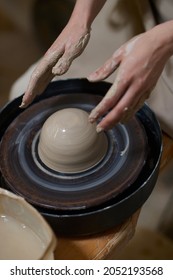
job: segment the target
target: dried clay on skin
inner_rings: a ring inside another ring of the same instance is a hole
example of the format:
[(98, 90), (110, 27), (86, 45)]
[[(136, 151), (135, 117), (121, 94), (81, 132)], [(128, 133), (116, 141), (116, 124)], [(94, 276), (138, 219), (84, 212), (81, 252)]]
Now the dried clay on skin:
[(90, 36), (90, 33), (88, 33), (81, 37), (80, 38), (77, 44), (70, 46), (70, 43), (68, 43), (69, 47), (69, 49), (67, 45), (67, 54), (64, 54), (64, 57), (60, 58), (56, 65), (52, 68), (52, 73), (55, 75), (60, 75), (66, 72), (68, 69), (70, 65), (74, 58), (76, 58), (82, 51), (85, 46), (89, 40)]

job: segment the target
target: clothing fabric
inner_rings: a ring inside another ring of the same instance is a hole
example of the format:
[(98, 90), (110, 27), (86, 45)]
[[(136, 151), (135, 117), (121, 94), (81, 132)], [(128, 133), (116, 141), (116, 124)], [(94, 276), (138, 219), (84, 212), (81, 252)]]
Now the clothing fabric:
[[(157, 116), (160, 122), (162, 129), (169, 135), (173, 138), (173, 56), (168, 61), (158, 81), (156, 86), (147, 102), (148, 104)], [(172, 19), (173, 19), (173, 0), (149, 0), (151, 1), (144, 0), (138, 1), (136, 0), (139, 10), (143, 19), (145, 30), (148, 30), (156, 25)]]

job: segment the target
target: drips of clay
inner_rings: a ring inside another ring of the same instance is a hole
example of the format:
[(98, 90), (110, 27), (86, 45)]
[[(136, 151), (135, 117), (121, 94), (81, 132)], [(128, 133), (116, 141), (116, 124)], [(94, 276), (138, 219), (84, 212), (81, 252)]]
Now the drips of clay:
[(4, 189), (0, 188), (0, 260), (6, 260), (13, 259), (11, 260), (44, 259), (53, 259), (53, 253), (56, 244), (56, 240), (54, 235), (51, 229), (47, 223), (39, 213), (28, 203), (22, 198)]
[(54, 170), (59, 172), (70, 173), (74, 173), (83, 171), (88, 169), (94, 166), (103, 159), (107, 151), (108, 144), (107, 142), (107, 138), (104, 132), (98, 134), (96, 131), (96, 124), (91, 124), (88, 120), (89, 115), (86, 111), (76, 108), (66, 108), (56, 112), (49, 117), (44, 124), (41, 131), (40, 138), (38, 146), (38, 153), (40, 158), (45, 165)]

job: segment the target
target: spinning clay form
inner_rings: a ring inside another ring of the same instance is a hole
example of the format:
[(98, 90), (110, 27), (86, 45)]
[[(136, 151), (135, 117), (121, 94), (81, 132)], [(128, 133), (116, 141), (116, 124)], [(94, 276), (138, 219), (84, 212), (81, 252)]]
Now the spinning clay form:
[(38, 148), (38, 153), (41, 160), (47, 167), (56, 171), (64, 173), (75, 173), (84, 171), (94, 166), (102, 160), (105, 155), (107, 151), (108, 145), (107, 138), (104, 132), (100, 133), (96, 133), (96, 124), (91, 124), (88, 120), (89, 115), (86, 111), (76, 108), (66, 108), (56, 112), (49, 117), (44, 124), (41, 131), (39, 143)]

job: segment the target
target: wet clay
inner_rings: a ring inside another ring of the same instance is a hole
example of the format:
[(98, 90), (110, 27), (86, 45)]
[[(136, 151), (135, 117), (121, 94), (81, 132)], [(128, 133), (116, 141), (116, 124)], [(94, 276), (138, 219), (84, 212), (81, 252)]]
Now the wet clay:
[(103, 132), (98, 134), (96, 131), (96, 124), (91, 124), (88, 119), (89, 115), (87, 112), (77, 108), (68, 108), (57, 111), (53, 114), (47, 119), (42, 128), (38, 148), (38, 153), (40, 158), (45, 165), (52, 169), (56, 171), (70, 173), (80, 172), (88, 169), (92, 167), (102, 160), (106, 153), (108, 145), (107, 140), (106, 134)]

